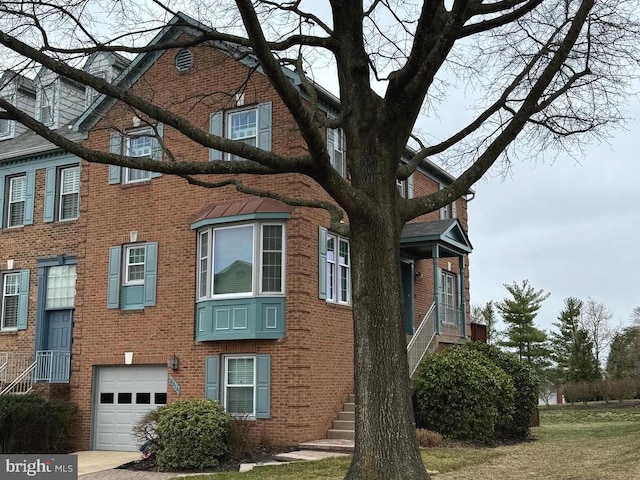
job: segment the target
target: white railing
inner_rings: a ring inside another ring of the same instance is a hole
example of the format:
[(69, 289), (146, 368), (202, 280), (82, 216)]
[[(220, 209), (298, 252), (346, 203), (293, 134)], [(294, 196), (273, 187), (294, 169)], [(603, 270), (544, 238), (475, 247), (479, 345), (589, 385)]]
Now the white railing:
[(11, 382), (33, 363), (33, 358), (31, 355), (11, 352), (0, 352), (0, 383), (6, 384)]
[(430, 346), (436, 334), (435, 323), (435, 302), (427, 312), (418, 328), (415, 332), (407, 347), (407, 351), (409, 367), (410, 378), (413, 376), (420, 362), (423, 358)]
[(36, 366), (36, 362), (33, 362), (7, 386), (0, 392), (0, 396), (7, 394), (25, 394), (31, 391), (33, 387), (33, 371)]
[(36, 351), (36, 365), (34, 373), (34, 381), (45, 381), (51, 383), (68, 383), (70, 370), (70, 352), (62, 351)]
[(8, 361), (9, 355), (7, 352), (0, 352), (0, 382), (6, 382), (6, 370), (8, 365)]

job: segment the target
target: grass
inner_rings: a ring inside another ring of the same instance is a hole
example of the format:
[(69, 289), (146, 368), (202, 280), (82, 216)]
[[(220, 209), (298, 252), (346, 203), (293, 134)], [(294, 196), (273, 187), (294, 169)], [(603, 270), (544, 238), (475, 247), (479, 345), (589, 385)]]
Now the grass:
[[(532, 430), (536, 440), (519, 444), (487, 448), (459, 447), (426, 449), (421, 452), (427, 469), (440, 471), (435, 480), (474, 480), (482, 478), (497, 480), (524, 480), (537, 479), (560, 480), (628, 480), (640, 478), (640, 406), (635, 403), (622, 408), (616, 405), (581, 406), (546, 409), (540, 410), (541, 426)], [(224, 473), (191, 477), (196, 480), (339, 480), (343, 478), (350, 461), (347, 457), (319, 461), (260, 467), (248, 473)]]

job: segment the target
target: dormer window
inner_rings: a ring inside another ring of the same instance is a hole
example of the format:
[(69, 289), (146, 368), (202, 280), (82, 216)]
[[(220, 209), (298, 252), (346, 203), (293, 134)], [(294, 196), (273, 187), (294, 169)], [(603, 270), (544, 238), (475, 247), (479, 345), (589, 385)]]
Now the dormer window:
[(11, 128), (10, 120), (4, 119), (0, 119), (0, 136), (5, 136), (10, 134), (10, 126)]
[(53, 84), (42, 89), (40, 100), (40, 107), (39, 111), (40, 117), (40, 122), (47, 126), (53, 125), (54, 121), (54, 117), (53, 113), (54, 107), (54, 89)]

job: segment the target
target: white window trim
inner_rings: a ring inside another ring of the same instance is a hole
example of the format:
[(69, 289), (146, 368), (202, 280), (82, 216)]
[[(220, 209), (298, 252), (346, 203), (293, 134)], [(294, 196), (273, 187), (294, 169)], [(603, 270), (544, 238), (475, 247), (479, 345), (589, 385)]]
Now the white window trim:
[[(330, 289), (334, 292), (331, 298), (329, 293), (330, 291), (328, 283), (327, 285), (327, 302), (345, 305), (351, 305), (352, 301), (351, 268), (351, 248), (349, 240), (347, 238), (328, 232), (327, 235), (327, 243), (330, 239), (334, 239), (334, 251), (335, 259), (331, 262), (327, 255), (327, 276), (326, 281), (328, 282), (329, 276), (329, 263), (333, 264), (335, 268), (334, 269), (333, 282)], [(349, 247), (349, 260), (348, 264), (344, 264), (339, 261), (340, 255), (339, 251), (341, 242), (345, 242)], [(346, 300), (341, 298), (341, 267), (346, 267), (347, 277), (347, 296)]]
[[(124, 155), (137, 158), (152, 158), (153, 152), (153, 130), (150, 126), (145, 128), (129, 131), (123, 135), (123, 145)], [(152, 172), (128, 167), (123, 167), (123, 184), (133, 184), (151, 181), (152, 177)], [(146, 137), (150, 138), (150, 147), (148, 155), (132, 155), (130, 151), (130, 141), (141, 137)], [(130, 174), (131, 170), (136, 170), (141, 172), (145, 172), (145, 177), (138, 179), (130, 179)]]
[[(346, 179), (347, 177), (346, 142), (343, 128), (338, 128), (336, 129), (330, 129), (330, 131), (333, 136), (333, 148), (334, 150), (331, 163), (333, 167), (340, 175), (342, 177)], [(342, 157), (342, 163), (341, 168), (339, 171), (336, 159), (339, 152)], [(342, 148), (338, 148), (340, 144)]]
[[(211, 270), (212, 262), (212, 241), (213, 235), (211, 229), (209, 228), (198, 232), (196, 247), (197, 249), (197, 278), (196, 285), (198, 290), (197, 293), (198, 300), (204, 300), (209, 298), (212, 292), (212, 285), (211, 278), (212, 274)], [(202, 238), (206, 236), (207, 238), (207, 246), (205, 259), (206, 261), (205, 292), (205, 296), (201, 295), (202, 290), (203, 290), (201, 282), (202, 276), (202, 263), (201, 246)]]
[[(77, 175), (80, 176), (80, 168), (78, 164), (74, 166), (69, 166), (60, 168), (60, 176), (58, 186), (59, 191), (58, 202), (58, 221), (64, 222), (65, 221), (77, 220), (79, 217), (80, 183), (80, 179), (78, 182), (78, 187), (76, 191), (69, 193), (63, 194), (63, 190), (64, 178), (65, 172), (71, 170), (77, 170)], [(78, 206), (74, 217), (63, 218), (63, 196), (67, 196), (69, 195), (77, 195), (78, 199)]]
[[(0, 331), (18, 331), (17, 324), (19, 319), (17, 318), (15, 327), (5, 327), (5, 301), (7, 296), (14, 296), (18, 297), (18, 301), (19, 303), (20, 287), (20, 272), (7, 272), (2, 274), (1, 278), (2, 282), (2, 291), (0, 309), (0, 319), (1, 323), (0, 327)], [(11, 276), (17, 276), (18, 282), (18, 292), (15, 294), (7, 295), (7, 278)], [(18, 315), (19, 317), (19, 310)]]
[[(26, 202), (27, 179), (26, 175), (18, 175), (9, 179), (8, 197), (7, 214), (7, 221), (6, 219), (7, 228), (13, 228), (25, 226)], [(11, 217), (12, 205), (16, 204), (21, 203), (23, 204), (23, 216), (22, 223), (16, 224), (15, 225), (11, 224)], [(24, 191), (25, 193), (22, 200), (12, 200), (14, 184), (14, 181), (18, 179), (23, 179), (25, 184)]]
[[(243, 142), (248, 139), (254, 138), (256, 147), (258, 146), (259, 124), (260, 126), (259, 111), (257, 104), (248, 107), (244, 107), (226, 111), (224, 114), (224, 118), (225, 124), (224, 129), (225, 133), (224, 137), (231, 140), (239, 142)], [(251, 111), (255, 111), (256, 120), (255, 135), (238, 138), (232, 138), (232, 126), (231, 117), (236, 114)], [(229, 161), (234, 161), (234, 155), (230, 153), (225, 153), (225, 159)]]
[[(258, 222), (246, 222), (230, 225), (212, 226), (198, 232), (197, 251), (197, 280), (196, 284), (198, 301), (240, 298), (249, 298), (263, 296), (285, 296), (286, 274), (286, 224), (277, 222)], [(215, 231), (243, 227), (252, 226), (252, 288), (251, 292), (227, 294), (214, 294), (214, 284), (213, 279), (214, 271)], [(263, 226), (280, 226), (282, 230), (282, 245), (281, 292), (265, 292), (262, 288), (263, 249), (262, 242)], [(207, 296), (201, 296), (201, 258), (200, 251), (201, 239), (206, 233), (209, 238), (209, 248), (207, 252)]]
[[(227, 388), (229, 387), (228, 380), (228, 361), (231, 359), (253, 359), (253, 381), (252, 385), (253, 391), (253, 411), (251, 414), (229, 413), (233, 416), (252, 419), (256, 419), (257, 391), (257, 355), (224, 355), (223, 388), (222, 396), (223, 400), (222, 404), (225, 412), (228, 412), (227, 397)], [(248, 385), (237, 385), (237, 387), (248, 387)]]
[[(124, 246), (124, 259), (123, 263), (124, 267), (123, 286), (144, 285), (144, 273), (142, 279), (134, 280), (129, 280), (129, 267), (136, 265), (143, 265), (143, 273), (145, 268), (147, 260), (146, 243), (138, 243)], [(129, 251), (132, 249), (139, 249), (137, 248), (144, 249), (145, 259), (143, 263), (129, 264)]]

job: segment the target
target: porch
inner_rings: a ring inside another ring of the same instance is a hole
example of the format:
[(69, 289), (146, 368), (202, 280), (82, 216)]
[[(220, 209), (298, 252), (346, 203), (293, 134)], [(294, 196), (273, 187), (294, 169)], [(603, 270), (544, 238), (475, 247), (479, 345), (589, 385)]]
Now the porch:
[(8, 352), (0, 352), (0, 395), (9, 394), (25, 394), (31, 391), (35, 383), (65, 384), (69, 382), (71, 353), (67, 351), (45, 350), (35, 351), (35, 359), (33, 355)]

